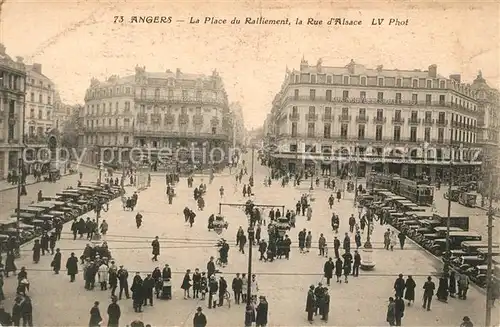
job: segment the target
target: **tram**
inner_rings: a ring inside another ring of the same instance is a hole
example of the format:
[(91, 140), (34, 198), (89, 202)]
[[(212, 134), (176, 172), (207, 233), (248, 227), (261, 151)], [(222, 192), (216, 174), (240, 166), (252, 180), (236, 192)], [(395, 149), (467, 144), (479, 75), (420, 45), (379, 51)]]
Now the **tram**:
[(401, 178), (397, 175), (391, 175), (375, 174), (369, 179), (367, 187), (369, 189), (385, 189), (397, 195), (404, 197), (421, 206), (431, 206), (433, 202), (434, 193), (429, 181), (423, 180), (410, 180)]

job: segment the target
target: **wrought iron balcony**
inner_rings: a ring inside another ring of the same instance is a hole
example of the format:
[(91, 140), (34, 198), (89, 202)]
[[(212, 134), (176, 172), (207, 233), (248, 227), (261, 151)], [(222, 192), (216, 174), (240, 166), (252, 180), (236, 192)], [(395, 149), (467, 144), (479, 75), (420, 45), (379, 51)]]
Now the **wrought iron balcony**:
[(172, 114), (166, 114), (164, 117), (165, 126), (166, 125), (170, 125), (174, 124), (175, 120), (175, 116)]
[(148, 115), (145, 113), (138, 113), (137, 116), (137, 122), (140, 123), (147, 123), (148, 119)]
[(383, 124), (385, 124), (387, 120), (387, 119), (388, 118), (384, 117), (375, 116), (374, 119), (374, 123)]
[(171, 104), (175, 104), (179, 103), (184, 104), (199, 104), (220, 105), (225, 104), (227, 101), (223, 99), (216, 99), (208, 97), (184, 96), (166, 96), (141, 95), (135, 97), (136, 101), (143, 102), (158, 103)]
[(437, 101), (433, 101), (429, 102), (424, 100), (424, 101), (403, 100), (399, 99), (387, 99), (371, 98), (361, 97), (357, 98), (353, 97), (335, 97), (315, 96), (313, 99), (309, 96), (290, 96), (282, 98), (282, 105), (286, 103), (293, 102), (315, 102), (338, 103), (355, 103), (370, 104), (393, 105), (409, 106), (424, 107), (452, 107), (465, 110), (472, 110), (465, 107), (449, 102)]
[(392, 119), (392, 123), (395, 124), (404, 124), (405, 120), (404, 118), (398, 117), (400, 118), (393, 117)]
[(423, 125), (427, 126), (431, 126), (434, 125), (435, 121), (434, 119), (424, 119), (423, 121)]
[(180, 114), (178, 120), (179, 125), (187, 125), (189, 122), (189, 116), (186, 114)]
[(368, 116), (364, 115), (359, 115), (357, 116), (356, 117), (356, 122), (359, 123), (367, 123), (369, 119), (368, 120)]
[(211, 122), (211, 126), (213, 127), (217, 127), (219, 124), (219, 120), (218, 118), (214, 116), (213, 118), (212, 116)]
[(351, 115), (339, 115), (338, 119), (339, 119), (340, 122), (350, 122), (351, 120)]
[(306, 114), (306, 120), (310, 122), (314, 122), (317, 121), (318, 117), (318, 115), (316, 114)]
[(324, 114), (322, 117), (323, 122), (333, 122), (334, 119), (332, 114)]
[(439, 118), (436, 122), (436, 125), (439, 127), (446, 127), (448, 124), (448, 120), (439, 120)]
[(161, 120), (161, 114), (151, 114), (151, 122), (154, 124), (160, 124)]
[(421, 119), (419, 118), (411, 118), (408, 120), (408, 124), (411, 125), (419, 125), (421, 123)]
[(291, 121), (299, 121), (300, 119), (300, 115), (297, 113), (293, 113), (289, 115), (290, 122)]
[(46, 137), (43, 135), (37, 135), (35, 134), (31, 135), (25, 134), (24, 137), (24, 143), (30, 145), (38, 144), (39, 145), (48, 145), (47, 141), (47, 137)]

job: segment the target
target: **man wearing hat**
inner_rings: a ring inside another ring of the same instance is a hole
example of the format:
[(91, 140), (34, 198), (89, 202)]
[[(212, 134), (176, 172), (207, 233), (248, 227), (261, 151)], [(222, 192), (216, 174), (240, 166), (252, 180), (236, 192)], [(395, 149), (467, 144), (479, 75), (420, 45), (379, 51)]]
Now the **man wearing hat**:
[(218, 287), (218, 283), (215, 277), (215, 275), (211, 275), (210, 277), (209, 284), (209, 295), (208, 302), (209, 300), (208, 306), (209, 310), (213, 306), (214, 309), (216, 306), (216, 299), (214, 302), (213, 297), (216, 293), (217, 295)]
[(193, 326), (196, 327), (206, 327), (207, 323), (207, 321), (206, 317), (202, 311), (202, 307), (198, 307), (193, 319)]
[(119, 325), (119, 321), (121, 314), (121, 310), (119, 305), (118, 305), (116, 296), (112, 296), (112, 302), (108, 307), (107, 311), (108, 317), (108, 327), (118, 327)]
[(314, 292), (315, 286), (313, 285), (311, 285), (308, 292), (306, 302), (306, 307), (305, 311), (307, 312), (307, 318), (309, 322), (312, 322), (313, 320), (313, 314), (314, 314), (316, 310), (315, 309), (316, 302)]

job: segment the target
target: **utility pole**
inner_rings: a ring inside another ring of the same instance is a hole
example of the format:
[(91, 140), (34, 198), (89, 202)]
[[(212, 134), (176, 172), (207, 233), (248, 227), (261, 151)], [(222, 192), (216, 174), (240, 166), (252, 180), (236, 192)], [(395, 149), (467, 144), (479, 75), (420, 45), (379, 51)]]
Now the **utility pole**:
[[(17, 205), (16, 226), (16, 243), (18, 247), (20, 244), (20, 216), (21, 200), (23, 177), (23, 160), (22, 156), (25, 154), (21, 152), (21, 156), (18, 160), (18, 175), (17, 196)], [(19, 251), (16, 250), (16, 258), (19, 254)]]
[[(491, 327), (491, 320), (493, 301), (493, 287), (497, 287), (492, 283), (492, 267), (493, 269), (492, 260), (493, 226), (494, 215), (493, 204), (493, 200), (495, 181), (495, 177), (492, 172), (493, 172), (492, 166), (490, 166), (489, 169), (491, 173), (489, 177), (490, 184), (489, 187), (489, 195), (488, 218), (488, 244), (487, 265), (486, 288), (487, 286), (486, 303), (486, 308), (485, 327)], [(491, 159), (490, 165), (494, 165), (495, 161)]]
[(359, 159), (357, 155), (356, 154), (355, 169), (355, 186), (354, 191), (353, 206), (356, 207), (357, 205), (357, 197), (358, 179), (358, 167), (359, 163), (358, 161)]
[(452, 145), (453, 129), (451, 129), (450, 136), (450, 151), (449, 172), (449, 176), (448, 199), (447, 215), (446, 228), (446, 243), (444, 259), (443, 275), (448, 276), (449, 269), (450, 251), (450, 231), (451, 209), (451, 204), (452, 202), (451, 197), (453, 181), (453, 170), (454, 150)]

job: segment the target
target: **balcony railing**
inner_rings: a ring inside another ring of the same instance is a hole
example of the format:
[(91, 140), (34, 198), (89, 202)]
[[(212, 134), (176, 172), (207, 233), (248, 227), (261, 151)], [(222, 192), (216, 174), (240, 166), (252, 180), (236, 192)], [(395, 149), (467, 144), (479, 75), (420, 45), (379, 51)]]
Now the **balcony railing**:
[(318, 117), (318, 115), (316, 114), (306, 114), (306, 119), (307, 121), (312, 122), (317, 121)]
[(308, 96), (289, 96), (284, 98), (283, 98), (282, 102), (298, 101), (301, 102), (322, 102), (345, 103), (379, 104), (386, 105), (401, 105), (406, 106), (429, 107), (452, 107), (461, 109), (470, 110), (465, 107), (449, 102), (437, 101), (415, 101), (411, 100), (389, 99), (370, 98), (362, 97), (357, 98), (355, 97), (332, 97), (316, 96), (312, 98)]
[(368, 120), (368, 116), (364, 115), (359, 115), (357, 116), (356, 117), (356, 122), (359, 123), (367, 123), (369, 119)]
[(187, 132), (169, 131), (164, 129), (158, 128), (145, 127), (143, 128), (136, 128), (134, 131), (134, 135), (140, 137), (178, 137), (207, 139), (228, 140), (228, 135), (223, 133), (219, 133), (215, 134), (209, 133)]
[(393, 117), (392, 119), (392, 123), (395, 124), (404, 124), (405, 120), (404, 118), (400, 118), (399, 116), (399, 118)]
[(173, 104), (177, 103), (190, 104), (201, 104), (220, 105), (225, 104), (227, 100), (221, 99), (216, 99), (209, 97), (205, 97), (185, 96), (187, 97), (181, 96), (152, 96), (144, 95), (135, 97), (136, 101), (141, 101), (145, 102), (158, 103)]
[(194, 125), (203, 125), (204, 122), (203, 115), (199, 114), (195, 114), (193, 117), (193, 121)]
[(387, 118), (385, 117), (375, 116), (374, 119), (374, 123), (381, 124), (385, 124), (387, 120)]
[(339, 119), (340, 122), (350, 122), (351, 120), (351, 115), (339, 115), (338, 119)]
[(433, 119), (424, 119), (423, 121), (423, 125), (427, 126), (431, 126), (434, 125), (435, 120)]
[(293, 113), (289, 115), (290, 122), (291, 121), (299, 121), (300, 119), (300, 115), (297, 113)]
[(325, 114), (322, 116), (322, 120), (325, 122), (332, 122), (334, 119), (332, 114)]
[(411, 125), (419, 125), (421, 123), (421, 119), (419, 118), (411, 118), (408, 120), (408, 124)]
[(437, 126), (440, 127), (446, 127), (448, 124), (448, 120), (437, 120), (436, 123)]

